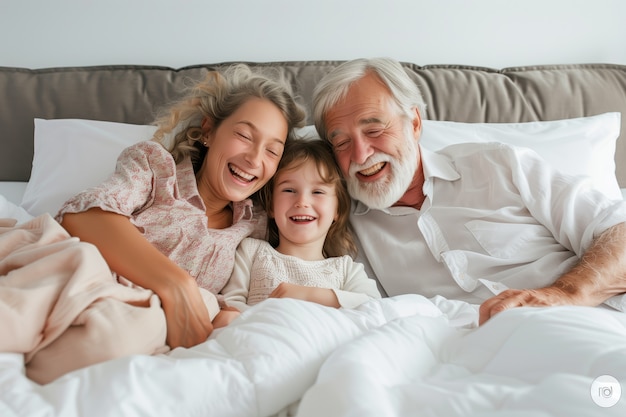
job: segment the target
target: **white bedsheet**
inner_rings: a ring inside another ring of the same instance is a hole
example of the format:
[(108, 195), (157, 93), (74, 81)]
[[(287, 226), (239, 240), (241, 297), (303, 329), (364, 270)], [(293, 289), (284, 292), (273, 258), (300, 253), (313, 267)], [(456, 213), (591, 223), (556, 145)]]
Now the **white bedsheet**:
[(0, 416), (221, 416), (255, 416), (284, 415), (311, 416), (525, 416), (626, 416), (626, 398), (611, 408), (601, 408), (592, 401), (590, 391), (594, 377), (610, 373), (626, 387), (626, 315), (604, 309), (581, 308), (521, 309), (503, 313), (476, 330), (476, 306), (438, 298), (429, 300), (414, 294), (367, 302), (357, 310), (334, 309), (292, 299), (266, 300), (249, 310), (229, 326), (214, 332), (207, 342), (190, 349), (177, 349), (166, 355), (126, 357), (75, 371), (41, 387), (24, 378), (21, 354), (0, 354)]
[[(177, 349), (166, 355), (126, 357), (75, 371), (47, 385), (38, 385), (25, 378), (22, 354), (0, 353), (0, 417), (197, 416), (298, 416), (302, 417), (455, 416), (515, 417), (520, 416), (626, 416), (626, 314), (602, 308), (562, 307), (548, 309), (524, 308), (504, 312), (476, 329), (477, 309), (469, 304), (437, 298), (429, 300), (415, 294), (370, 301), (356, 310), (333, 309), (297, 300), (268, 300), (252, 308), (226, 328), (215, 331), (208, 341), (190, 349)], [(593, 402), (592, 395), (599, 387), (593, 380), (605, 374), (616, 378), (624, 394), (614, 406), (605, 409)], [(22, 222), (32, 217), (0, 192), (0, 217), (18, 217)]]
[(610, 408), (603, 408), (592, 402), (591, 391), (594, 378), (607, 374), (615, 376), (626, 389), (626, 316), (622, 313), (590, 308), (559, 307), (550, 310), (522, 308), (506, 312), (474, 331), (457, 331), (447, 326), (443, 317), (429, 318), (414, 316), (394, 321), (340, 348), (327, 359), (321, 369), (316, 383), (305, 395), (300, 407), (298, 417), (373, 416), (569, 416), (626, 416), (626, 397)]

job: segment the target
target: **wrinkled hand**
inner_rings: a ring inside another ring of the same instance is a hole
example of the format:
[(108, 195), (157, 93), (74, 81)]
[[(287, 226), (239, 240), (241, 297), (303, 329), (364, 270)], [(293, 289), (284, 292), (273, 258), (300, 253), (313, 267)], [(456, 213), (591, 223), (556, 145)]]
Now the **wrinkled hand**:
[(525, 290), (510, 289), (506, 290), (482, 303), (479, 310), (479, 324), (481, 325), (496, 314), (511, 308), (525, 306), (544, 307), (548, 306), (567, 305), (576, 304), (571, 295), (559, 288), (553, 286), (537, 289), (523, 289)]
[(225, 327), (238, 317), (242, 313), (236, 308), (234, 307), (224, 306), (216, 316), (213, 321), (213, 327), (218, 328)]
[(167, 329), (167, 343), (171, 349), (178, 347), (190, 347), (203, 342), (208, 338), (213, 329), (208, 310), (204, 302), (196, 283), (192, 278), (183, 282), (177, 281), (172, 285), (166, 293), (159, 294), (166, 317)]

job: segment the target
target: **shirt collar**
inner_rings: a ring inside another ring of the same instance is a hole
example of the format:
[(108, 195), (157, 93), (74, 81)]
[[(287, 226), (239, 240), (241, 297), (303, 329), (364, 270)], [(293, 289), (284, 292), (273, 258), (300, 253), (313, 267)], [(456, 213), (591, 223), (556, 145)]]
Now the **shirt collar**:
[[(419, 145), (421, 161), (425, 176), (424, 191), (427, 195), (430, 194), (427, 189), (432, 183), (432, 178), (434, 177), (442, 179), (446, 181), (454, 181), (459, 179), (460, 175), (456, 169), (452, 160), (446, 156), (429, 150)], [(362, 215), (367, 213), (370, 209), (367, 205), (362, 202), (357, 200), (353, 200), (355, 215)], [(393, 214), (405, 214), (405, 210), (412, 211), (413, 209), (406, 207), (393, 207), (380, 210), (388, 214), (392, 214), (390, 210), (393, 210)]]
[(420, 152), (421, 160), (425, 176), (425, 182), (428, 182), (429, 178), (436, 177), (448, 181), (454, 181), (459, 179), (460, 175), (456, 169), (452, 160), (447, 156), (440, 153), (434, 152), (424, 148), (425, 147), (419, 146)]

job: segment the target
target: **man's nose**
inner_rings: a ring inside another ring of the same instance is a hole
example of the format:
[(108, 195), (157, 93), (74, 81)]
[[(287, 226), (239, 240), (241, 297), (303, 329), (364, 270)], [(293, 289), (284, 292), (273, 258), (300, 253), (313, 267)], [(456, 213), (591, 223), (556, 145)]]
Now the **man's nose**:
[(351, 159), (353, 163), (360, 164), (364, 164), (367, 160), (373, 153), (371, 146), (368, 139), (359, 135), (352, 139), (352, 148)]

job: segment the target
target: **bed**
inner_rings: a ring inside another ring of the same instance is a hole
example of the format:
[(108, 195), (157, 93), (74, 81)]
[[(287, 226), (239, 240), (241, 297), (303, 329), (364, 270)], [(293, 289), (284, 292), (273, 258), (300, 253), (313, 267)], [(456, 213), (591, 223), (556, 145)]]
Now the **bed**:
[[(600, 307), (519, 308), (501, 313), (482, 326), (477, 326), (477, 306), (457, 300), (408, 294), (369, 301), (354, 310), (333, 309), (297, 300), (267, 300), (249, 309), (228, 327), (214, 331), (207, 341), (188, 349), (179, 348), (165, 354), (128, 356), (79, 369), (41, 386), (24, 376), (24, 353), (0, 353), (0, 416), (340, 416), (626, 416), (626, 328), (625, 301), (621, 296)], [(0, 218), (15, 218), (20, 225), (52, 214), (71, 195), (103, 179), (111, 171), (118, 152), (135, 141), (148, 139), (154, 128), (148, 125), (157, 107), (174, 99), (184, 84), (225, 63), (178, 68), (143, 66), (108, 66), (36, 69), (0, 67)], [(626, 132), (620, 117), (626, 113), (626, 66), (603, 64), (533, 66), (499, 69), (451, 65), (402, 64), (422, 90), (428, 107), (422, 145), (434, 149), (459, 141), (498, 140), (532, 148), (561, 170), (583, 176), (612, 198), (622, 199), (626, 185)], [(248, 63), (253, 67), (274, 68), (293, 84), (302, 104), (309, 109), (314, 85), (337, 61)], [(5, 331), (0, 338), (14, 337)]]

